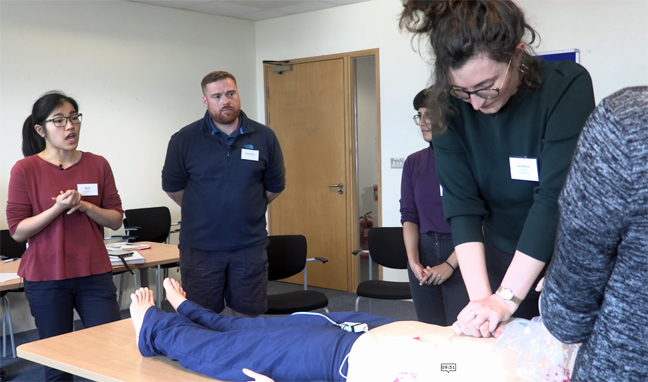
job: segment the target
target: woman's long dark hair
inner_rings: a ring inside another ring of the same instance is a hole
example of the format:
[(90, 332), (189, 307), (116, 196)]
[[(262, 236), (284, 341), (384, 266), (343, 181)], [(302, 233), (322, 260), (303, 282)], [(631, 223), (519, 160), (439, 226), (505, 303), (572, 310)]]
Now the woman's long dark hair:
[[(22, 152), (25, 157), (36, 154), (44, 150), (46, 146), (45, 139), (35, 129), (35, 125), (39, 125), (43, 123), (50, 114), (67, 102), (71, 104), (78, 113), (78, 103), (72, 98), (61, 92), (53, 91), (45, 94), (38, 99), (34, 104), (32, 108), (32, 114), (28, 116), (23, 125), (22, 136), (23, 134), (22, 147)], [(43, 131), (46, 131), (43, 125)]]
[[(509, 0), (405, 0), (400, 20), (400, 28), (405, 29), (420, 37), (429, 37), (429, 42), (435, 57), (434, 72), (434, 83), (428, 93), (427, 105), (432, 118), (432, 130), (438, 135), (447, 129), (446, 115), (452, 111), (448, 91), (451, 85), (448, 76), (449, 69), (459, 69), (471, 59), (479, 54), (485, 54), (494, 61), (505, 63), (514, 58), (517, 47), (527, 32), (531, 35), (527, 44), (531, 44), (536, 40), (537, 32), (526, 23), (523, 11)], [(528, 53), (533, 51), (525, 43), (525, 51), (521, 56), (517, 66), (523, 75), (521, 85), (533, 90), (540, 88), (541, 78), (538, 69), (538, 61)]]

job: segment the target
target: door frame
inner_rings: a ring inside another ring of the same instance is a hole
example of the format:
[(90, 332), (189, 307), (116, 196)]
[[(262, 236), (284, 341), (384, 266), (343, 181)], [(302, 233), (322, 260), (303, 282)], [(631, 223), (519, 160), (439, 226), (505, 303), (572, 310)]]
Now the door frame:
[[(382, 189), (381, 170), (381, 145), (380, 94), (379, 48), (365, 50), (336, 54), (285, 60), (281, 60), (263, 63), (264, 83), (264, 119), (267, 125), (268, 121), (267, 99), (268, 79), (267, 74), (271, 67), (278, 65), (285, 65), (342, 59), (344, 67), (344, 73), (343, 80), (345, 84), (344, 96), (345, 146), (346, 151), (345, 166), (345, 187), (348, 194), (354, 197), (347, 197), (346, 214), (346, 222), (347, 280), (347, 291), (355, 292), (360, 279), (359, 257), (352, 255), (353, 251), (360, 247), (359, 242), (359, 236), (357, 196), (357, 150), (355, 107), (355, 83), (354, 58), (374, 56), (375, 60), (376, 85), (377, 157), (377, 169), (379, 190)], [(379, 226), (382, 221), (381, 196), (379, 191), (378, 196), (378, 207), (377, 220)]]

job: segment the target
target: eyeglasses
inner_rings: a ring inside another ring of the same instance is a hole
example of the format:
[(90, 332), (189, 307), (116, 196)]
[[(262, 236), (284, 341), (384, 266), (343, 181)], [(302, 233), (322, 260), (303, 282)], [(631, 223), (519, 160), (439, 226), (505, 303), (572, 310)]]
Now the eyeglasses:
[(432, 123), (432, 120), (429, 114), (417, 114), (413, 116), (413, 119), (416, 125), (419, 126), (420, 126), (421, 120), (422, 122), (428, 125)]
[(68, 119), (73, 125), (77, 125), (81, 123), (82, 119), (82, 114), (80, 113), (81, 114), (76, 114), (72, 115), (69, 117), (61, 117), (63, 116), (56, 117), (43, 121), (43, 123), (50, 122), (51, 122), (57, 127), (64, 127), (67, 125)]
[(492, 99), (498, 97), (500, 91), (503, 85), (509, 70), (511, 62), (510, 59), (504, 76), (499, 88), (486, 88), (478, 89), (474, 91), (468, 91), (464, 89), (452, 87), (449, 92), (453, 96), (462, 100), (469, 100), (472, 94), (484, 99)]

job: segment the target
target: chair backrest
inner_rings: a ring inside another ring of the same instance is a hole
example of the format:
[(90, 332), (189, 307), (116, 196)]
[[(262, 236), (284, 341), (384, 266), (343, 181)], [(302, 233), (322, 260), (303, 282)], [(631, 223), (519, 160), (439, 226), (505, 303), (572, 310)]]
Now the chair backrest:
[(302, 235), (269, 235), (269, 244), (266, 250), (268, 259), (268, 277), (271, 281), (283, 279), (297, 274), (303, 270), (306, 264), (307, 254), (307, 245), (306, 238)]
[(6, 230), (0, 230), (0, 254), (8, 258), (20, 258), (24, 253), (26, 249), (26, 242), (18, 242), (13, 239), (10, 234), (8, 229)]
[(135, 237), (135, 241), (149, 241), (162, 243), (166, 242), (170, 232), (171, 226), (171, 215), (169, 209), (165, 206), (156, 207), (133, 209), (125, 210), (124, 227), (139, 227), (136, 231), (132, 232), (132, 236)]
[(408, 260), (403, 237), (403, 231), (402, 227), (374, 227), (369, 230), (368, 235), (368, 242), (371, 259), (382, 266), (395, 269), (407, 269)]

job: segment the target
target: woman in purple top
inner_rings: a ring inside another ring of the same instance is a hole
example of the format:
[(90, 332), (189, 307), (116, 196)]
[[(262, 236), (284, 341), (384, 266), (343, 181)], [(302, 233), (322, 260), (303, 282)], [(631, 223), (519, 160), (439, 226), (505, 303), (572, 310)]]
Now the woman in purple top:
[(414, 107), (418, 112), (414, 117), (415, 123), (420, 126), (424, 141), (431, 143), (429, 147), (412, 154), (406, 159), (402, 175), (400, 208), (404, 240), (408, 258), (408, 271), (410, 286), (418, 319), (423, 322), (444, 326), (452, 325), (456, 320), (458, 314), (470, 301), (459, 269), (451, 234), (451, 229), (444, 219), (442, 204), (442, 190), (436, 174), (434, 152), (432, 146), (431, 120), (428, 112), (424, 105), (426, 89), (416, 95), (413, 102)]

